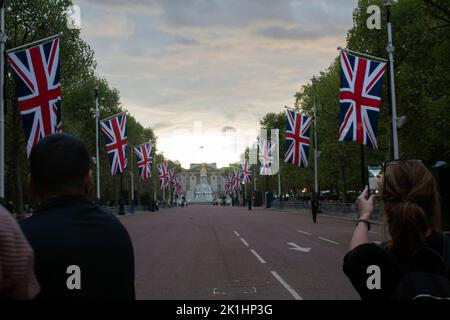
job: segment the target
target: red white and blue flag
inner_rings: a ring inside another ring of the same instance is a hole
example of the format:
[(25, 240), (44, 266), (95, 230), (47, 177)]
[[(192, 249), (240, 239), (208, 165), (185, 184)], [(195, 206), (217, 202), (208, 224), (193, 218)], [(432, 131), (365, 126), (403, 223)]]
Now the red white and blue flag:
[(182, 192), (182, 182), (180, 177), (178, 176), (177, 175), (174, 179), (175, 190), (175, 194), (180, 195)]
[(381, 90), (383, 81), (383, 77), (386, 67), (386, 63), (367, 59), (353, 55), (342, 49), (340, 59), (340, 106), (341, 104), (340, 118), (339, 141), (355, 141), (359, 144), (366, 145), (374, 149), (378, 149), (377, 138), (377, 126), (381, 102)]
[(275, 152), (276, 148), (276, 144), (270, 142), (266, 139), (260, 138), (259, 141), (259, 152), (258, 157), (260, 161), (260, 175), (272, 175), (272, 166), (274, 165), (274, 161), (275, 161), (273, 153)]
[(151, 177), (152, 164), (153, 160), (152, 151), (152, 147), (151, 143), (145, 143), (133, 148), (137, 158), (137, 165), (139, 170), (140, 180), (143, 181)]
[(127, 144), (126, 123), (126, 113), (121, 113), (111, 118), (105, 119), (100, 121), (100, 127), (105, 136), (106, 148), (107, 153), (111, 168), (111, 172), (113, 176), (123, 172), (127, 165), (127, 161), (126, 148)]
[(245, 183), (250, 183), (251, 181), (251, 171), (249, 161), (248, 159), (244, 159), (241, 163), (241, 181), (243, 181)]
[(232, 187), (233, 191), (237, 191), (238, 192), (240, 190), (241, 186), (240, 184), (242, 180), (241, 179), (241, 173), (239, 168), (235, 168), (232, 175)]
[(56, 37), (41, 44), (22, 50), (10, 51), (6, 54), (15, 79), (17, 98), (26, 140), (28, 156), (38, 141), (46, 136), (57, 133), (62, 132), (61, 105), (60, 62), (59, 49), (59, 38)]
[(173, 168), (169, 170), (169, 184), (174, 184), (174, 186), (176, 181), (174, 179), (175, 177), (174, 168)]
[(165, 161), (163, 163), (158, 165), (157, 167), (159, 172), (160, 186), (161, 190), (166, 189), (170, 184), (169, 176), (168, 163), (169, 162)]
[(308, 167), (308, 161), (310, 145), (310, 131), (313, 118), (312, 117), (304, 116), (288, 109), (286, 112), (287, 119), (286, 124), (285, 157), (285, 162), (294, 164), (298, 167), (304, 168)]

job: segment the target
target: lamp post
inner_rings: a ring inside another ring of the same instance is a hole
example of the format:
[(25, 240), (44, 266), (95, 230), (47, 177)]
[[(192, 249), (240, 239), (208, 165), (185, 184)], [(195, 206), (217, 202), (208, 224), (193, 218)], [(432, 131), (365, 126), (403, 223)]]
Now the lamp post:
[(391, 15), (390, 8), (392, 4), (392, 0), (384, 0), (384, 5), (386, 9), (387, 27), (388, 43), (386, 49), (388, 55), (390, 86), (390, 98), (391, 113), (392, 131), (393, 159), (399, 159), (399, 150), (397, 128), (397, 116), (396, 103), (395, 84), (394, 63), (394, 59), (393, 54), (395, 49), (393, 43), (392, 30)]

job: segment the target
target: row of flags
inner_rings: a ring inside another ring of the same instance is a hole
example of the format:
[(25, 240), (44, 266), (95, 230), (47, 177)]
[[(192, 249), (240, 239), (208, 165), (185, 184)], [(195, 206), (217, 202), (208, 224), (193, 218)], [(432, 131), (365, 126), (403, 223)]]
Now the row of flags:
[[(368, 146), (373, 149), (378, 149), (377, 136), (377, 129), (381, 100), (381, 90), (387, 63), (380, 60), (368, 59), (341, 49), (340, 60), (340, 92), (339, 96), (340, 106), (340, 123), (338, 137), (338, 141), (354, 141), (359, 144)], [(308, 162), (310, 146), (311, 127), (314, 117), (300, 114), (292, 110), (286, 110), (285, 150), (285, 162), (301, 168), (308, 168)], [(272, 175), (272, 169), (274, 161), (277, 141), (271, 141), (259, 138), (259, 145), (260, 175)]]
[[(49, 135), (62, 132), (61, 100), (60, 65), (60, 40), (58, 34), (34, 46), (24, 49), (7, 51), (7, 56), (15, 81), (17, 98), (23, 126), (26, 138), (27, 154), (29, 156), (33, 147), (37, 144), (39, 140)], [(107, 152), (111, 170), (113, 176), (123, 173), (127, 165), (126, 147), (127, 147), (126, 113), (123, 112), (98, 122), (105, 138), (105, 148)], [(136, 156), (140, 179), (142, 181), (150, 178), (153, 160), (153, 148), (150, 141), (134, 147), (133, 151)], [(173, 176), (174, 168), (169, 171), (169, 179), (164, 184), (165, 188), (170, 183), (174, 184), (176, 192), (180, 193), (182, 189), (181, 178)]]
[[(27, 156), (39, 140), (50, 134), (62, 132), (60, 66), (59, 34), (26, 49), (17, 48), (7, 51), (7, 58), (15, 80), (18, 103), (26, 138)], [(378, 150), (377, 135), (377, 127), (381, 102), (381, 90), (387, 63), (379, 60), (365, 58), (357, 54), (352, 54), (346, 50), (340, 50), (340, 123), (338, 137), (338, 141), (354, 141), (359, 144)], [(285, 161), (303, 169), (308, 166), (312, 117), (298, 113), (293, 110), (286, 110)], [(105, 137), (106, 147), (112, 175), (122, 173), (127, 166), (126, 148), (127, 144), (126, 125), (126, 113), (122, 113), (100, 121), (100, 127)], [(260, 175), (271, 175), (278, 142), (260, 138), (259, 145)], [(143, 143), (132, 150), (136, 154), (140, 180), (145, 180), (151, 177), (151, 171), (153, 160), (151, 143)], [(241, 182), (250, 182), (251, 177), (248, 159), (226, 179), (226, 192), (231, 193), (239, 190)], [(159, 176), (161, 189), (165, 189), (173, 185), (176, 193), (180, 193), (182, 189), (180, 176), (174, 176), (174, 169), (169, 169), (167, 162), (158, 165)]]
[(174, 193), (177, 195), (181, 195), (183, 188), (182, 181), (179, 175), (175, 175), (174, 170), (174, 168), (169, 169), (168, 167), (168, 163), (169, 162), (165, 161), (157, 166), (159, 174), (160, 186), (161, 190), (164, 190), (169, 188), (173, 185), (174, 189)]

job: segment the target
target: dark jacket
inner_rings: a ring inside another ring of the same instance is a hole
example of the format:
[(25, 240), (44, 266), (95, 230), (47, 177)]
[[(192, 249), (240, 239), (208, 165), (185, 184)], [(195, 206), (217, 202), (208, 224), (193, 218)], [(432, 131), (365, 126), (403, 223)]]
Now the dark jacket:
[[(64, 196), (47, 200), (39, 206), (32, 217), (20, 222), (21, 227), (26, 237), (34, 250), (35, 256), (35, 272), (41, 287), (41, 292), (36, 299), (135, 299), (134, 278), (134, 255), (131, 240), (125, 228), (113, 214), (92, 203), (82, 196)], [(75, 273), (68, 273), (67, 268), (73, 264), (80, 268), (81, 289), (75, 289), (69, 290), (67, 284), (68, 278)]]
[[(387, 253), (386, 242), (382, 245), (378, 245), (374, 243), (366, 243), (356, 247), (345, 255), (344, 259), (343, 270), (352, 283), (354, 287), (358, 292), (363, 300), (389, 300), (405, 273), (397, 267), (399, 263), (404, 269), (410, 262), (410, 258), (401, 258), (395, 255), (395, 262), (389, 253)], [(381, 288), (378, 290), (369, 290), (367, 286), (367, 280), (369, 276), (367, 269), (370, 265), (375, 265), (379, 267), (381, 271)], [(428, 246), (444, 257), (443, 246), (444, 235), (439, 233), (434, 233), (426, 239)], [(410, 268), (414, 270), (420, 270), (437, 269), (433, 261), (421, 261), (419, 260)], [(450, 237), (447, 237), (446, 241), (450, 241)], [(450, 281), (450, 273), (447, 275)]]

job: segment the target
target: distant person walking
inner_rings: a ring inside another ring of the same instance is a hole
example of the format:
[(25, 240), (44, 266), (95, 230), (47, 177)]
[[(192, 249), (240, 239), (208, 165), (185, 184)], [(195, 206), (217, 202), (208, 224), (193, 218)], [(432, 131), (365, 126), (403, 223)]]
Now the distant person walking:
[(317, 216), (319, 209), (319, 203), (316, 195), (314, 194), (311, 199), (311, 204), (312, 212), (313, 222), (316, 223), (317, 223)]
[[(113, 214), (92, 203), (86, 198), (91, 187), (90, 159), (87, 150), (81, 141), (69, 134), (55, 134), (42, 139), (33, 149), (30, 156), (31, 179), (30, 186), (33, 193), (39, 198), (40, 204), (31, 218), (21, 221), (20, 225), (35, 253), (35, 272), (42, 289), (37, 298), (42, 299), (135, 299), (134, 278), (134, 255), (131, 240), (125, 228)], [(80, 285), (69, 287), (68, 282), (76, 285), (77, 281)], [(78, 278), (69, 279), (72, 274)], [(77, 268), (80, 272), (75, 274)]]
[[(374, 195), (368, 196), (367, 186), (357, 200), (357, 210), (359, 218), (350, 246), (350, 250), (344, 258), (343, 269), (362, 299), (413, 299), (422, 297), (433, 298), (450, 298), (450, 240), (448, 236), (441, 232), (441, 212), (435, 180), (431, 174), (423, 164), (416, 160), (386, 162), (384, 175), (380, 177), (380, 187), (390, 239), (381, 245), (370, 243), (367, 235), (371, 225), (369, 220), (373, 210)], [(369, 284), (368, 268), (374, 265), (381, 274)]]
[(40, 289), (34, 273), (34, 257), (32, 249), (28, 243), (13, 216), (0, 204), (0, 300), (25, 300), (32, 299), (36, 296)]

